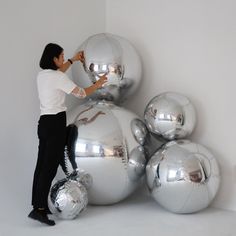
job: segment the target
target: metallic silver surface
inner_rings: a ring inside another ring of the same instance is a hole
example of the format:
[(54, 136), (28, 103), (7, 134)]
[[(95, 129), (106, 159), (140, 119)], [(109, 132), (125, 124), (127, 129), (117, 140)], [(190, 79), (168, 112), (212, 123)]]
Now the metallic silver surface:
[(159, 136), (154, 134), (154, 133), (149, 132), (149, 134), (145, 140), (143, 147), (145, 151), (145, 157), (147, 161), (150, 160), (151, 157), (169, 141)]
[(121, 103), (134, 93), (139, 85), (141, 80), (141, 61), (135, 49), (129, 41), (116, 35), (105, 33), (97, 34), (90, 37), (81, 45), (77, 51), (84, 50), (85, 62), (83, 65), (80, 63), (74, 63), (72, 67), (72, 73), (74, 81), (81, 87), (87, 87), (98, 80), (100, 76), (106, 74), (109, 81), (100, 89), (95, 92), (91, 97), (96, 100), (99, 99), (103, 99), (117, 103)]
[(132, 119), (131, 126), (131, 130), (136, 140), (140, 145), (144, 145), (145, 142), (149, 134), (149, 131), (147, 129), (145, 124), (142, 120), (138, 119), (134, 119), (133, 121)]
[(88, 172), (87, 174), (84, 170), (80, 170), (79, 173), (78, 179), (77, 179), (87, 190), (91, 188), (93, 183), (93, 181), (92, 177)]
[(129, 156), (128, 169), (128, 174), (129, 178), (135, 181), (139, 180), (143, 175), (145, 171), (146, 163), (147, 162), (146, 160), (144, 148), (141, 146), (137, 146), (139, 147), (134, 148), (131, 152)]
[(194, 143), (187, 140), (170, 141), (152, 157), (146, 166), (147, 184), (150, 190), (152, 197), (162, 206), (172, 212), (179, 213), (192, 213), (204, 209), (211, 203), (215, 196), (219, 187), (220, 177), (218, 165), (214, 157), (206, 148), (199, 144)]
[(77, 181), (69, 179), (62, 179), (54, 184), (51, 189), (48, 198), (48, 205), (51, 212), (60, 218), (65, 219), (73, 219), (77, 217), (86, 207), (88, 203), (88, 199), (87, 192), (86, 188), (80, 183)]
[(121, 107), (116, 106), (112, 103), (101, 101), (98, 102), (92, 101), (77, 107), (68, 114), (68, 124), (72, 123), (78, 127), (78, 136), (73, 145), (75, 148), (75, 159), (78, 167), (84, 170), (92, 176), (93, 181), (92, 186), (88, 189), (89, 203), (103, 205), (116, 203), (124, 199), (134, 191), (141, 181), (141, 177), (145, 174), (145, 158), (143, 150), (140, 145), (132, 134), (131, 125), (132, 121), (139, 118), (137, 115)]
[(196, 122), (196, 115), (195, 110), (192, 104), (187, 97), (177, 93), (171, 92), (167, 92), (159, 95), (155, 97), (150, 101), (146, 107), (144, 114), (144, 118), (146, 125), (150, 131), (165, 138), (165, 139), (170, 140), (184, 138), (191, 134), (195, 126)]
[[(67, 174), (67, 179), (78, 181), (80, 183), (87, 189), (89, 189), (92, 185), (93, 181), (92, 177), (88, 172), (87, 174), (84, 170), (77, 168), (78, 169), (74, 169), (68, 176)], [(65, 159), (65, 161), (68, 169), (68, 165), (72, 165), (72, 169), (73, 167), (73, 162), (71, 162), (71, 158), (70, 160), (67, 156)], [(74, 161), (75, 163), (75, 160)]]

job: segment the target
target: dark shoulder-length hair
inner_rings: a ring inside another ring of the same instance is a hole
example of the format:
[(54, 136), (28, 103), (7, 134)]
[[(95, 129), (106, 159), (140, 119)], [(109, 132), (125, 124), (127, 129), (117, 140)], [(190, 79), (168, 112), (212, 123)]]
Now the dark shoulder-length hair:
[(62, 47), (58, 45), (53, 43), (50, 43), (45, 46), (43, 53), (41, 57), (40, 62), (39, 64), (42, 69), (48, 69), (57, 70), (58, 68), (54, 62), (54, 57), (60, 58), (59, 57), (59, 55), (63, 52), (63, 48)]

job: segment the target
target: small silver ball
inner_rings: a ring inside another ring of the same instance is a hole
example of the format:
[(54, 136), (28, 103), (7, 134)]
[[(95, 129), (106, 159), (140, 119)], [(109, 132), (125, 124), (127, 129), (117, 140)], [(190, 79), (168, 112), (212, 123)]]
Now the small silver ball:
[(144, 145), (144, 143), (145, 143), (148, 136), (149, 136), (149, 132), (145, 124), (142, 120), (138, 119), (134, 119), (133, 121), (132, 119), (131, 125), (131, 129), (132, 133), (136, 140), (140, 145)]
[(86, 188), (81, 184), (77, 181), (68, 179), (62, 179), (54, 184), (51, 189), (48, 198), (48, 205), (51, 212), (60, 218), (70, 220), (68, 219), (73, 219), (77, 217), (86, 207), (88, 203), (88, 198)]

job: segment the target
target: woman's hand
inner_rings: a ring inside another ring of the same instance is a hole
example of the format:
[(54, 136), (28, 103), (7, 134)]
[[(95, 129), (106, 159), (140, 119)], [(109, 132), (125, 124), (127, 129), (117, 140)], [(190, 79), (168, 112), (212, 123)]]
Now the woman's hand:
[(90, 86), (86, 88), (84, 88), (84, 89), (86, 96), (88, 96), (95, 92), (95, 91), (103, 86), (103, 84), (107, 82), (107, 76), (106, 78), (107, 73), (101, 76), (99, 76), (99, 80), (97, 82)]
[(106, 74), (107, 76), (107, 73), (99, 77), (100, 79), (95, 83), (97, 87), (97, 88), (101, 88), (102, 87), (104, 83), (106, 83), (108, 79), (107, 80)]
[(73, 64), (73, 62), (77, 61), (81, 61), (84, 65), (85, 61), (84, 54), (84, 51), (79, 51), (79, 52), (75, 54), (72, 58), (69, 59), (64, 63), (63, 64), (59, 69), (60, 71), (65, 72), (67, 71), (69, 67)]
[(85, 59), (84, 55), (84, 51), (80, 51), (74, 55), (73, 58), (70, 59), (74, 62), (75, 61), (79, 61), (83, 63), (84, 63)]

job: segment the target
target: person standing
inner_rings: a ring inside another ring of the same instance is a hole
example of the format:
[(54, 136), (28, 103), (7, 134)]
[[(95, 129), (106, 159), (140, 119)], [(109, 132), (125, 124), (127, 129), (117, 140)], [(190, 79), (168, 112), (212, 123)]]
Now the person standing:
[(28, 217), (51, 226), (55, 225), (55, 222), (47, 217), (50, 212), (47, 202), (48, 196), (52, 182), (56, 174), (59, 164), (64, 157), (64, 150), (66, 143), (66, 111), (65, 100), (66, 94), (71, 94), (79, 98), (84, 98), (103, 86), (103, 84), (107, 82), (106, 76), (101, 76), (99, 80), (88, 88), (82, 88), (78, 86), (72, 81), (68, 77), (65, 73), (72, 64), (77, 61), (84, 63), (84, 55), (83, 50), (77, 53), (65, 62), (64, 57), (64, 51), (62, 47), (54, 43), (50, 43), (45, 46), (39, 65), (43, 69), (38, 73), (37, 80), (37, 85), (40, 104), (40, 117), (38, 123), (38, 130), (37, 130), (39, 141), (38, 152), (38, 156), (34, 174), (32, 192), (32, 204), (33, 208)]

